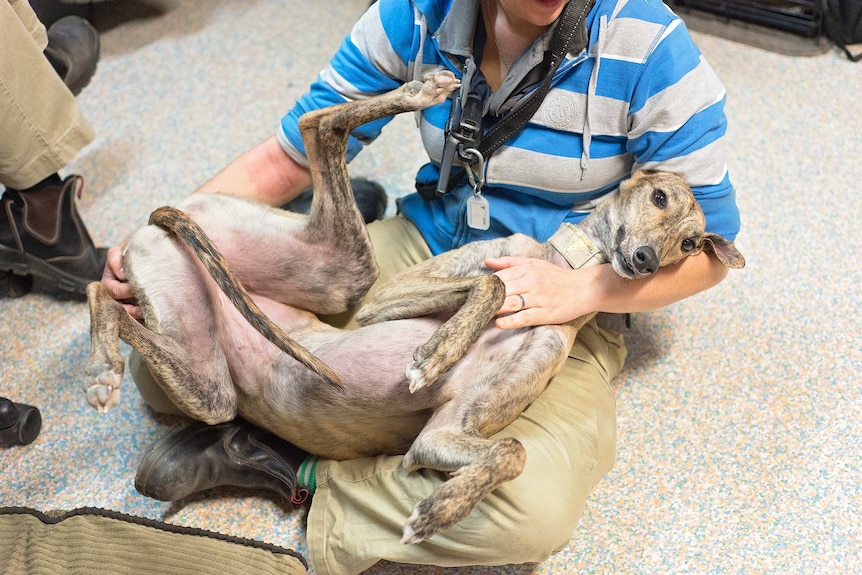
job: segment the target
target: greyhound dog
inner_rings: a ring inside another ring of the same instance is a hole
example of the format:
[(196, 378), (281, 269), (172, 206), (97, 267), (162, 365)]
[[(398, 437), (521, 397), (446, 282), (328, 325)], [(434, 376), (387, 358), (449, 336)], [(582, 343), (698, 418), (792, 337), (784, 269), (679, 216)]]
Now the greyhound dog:
[(117, 404), (124, 365), (118, 337), (138, 351), (170, 399), (188, 416), (214, 425), (240, 416), (307, 451), (325, 458), (345, 459), (384, 454), (403, 454), (406, 469), (430, 468), (454, 473), (432, 495), (417, 504), (404, 526), (403, 543), (416, 543), (462, 520), (487, 493), (521, 473), (527, 455), (517, 439), (487, 439), (515, 419), (561, 368), (586, 316), (566, 324), (507, 330), (496, 329), (493, 322), (506, 296), (504, 283), (482, 263), (487, 258), (509, 255), (542, 258), (566, 268), (608, 260), (619, 275), (635, 280), (707, 248), (728, 267), (742, 267), (743, 257), (727, 240), (704, 231), (704, 216), (685, 181), (669, 173), (637, 173), (578, 226), (566, 224), (545, 244), (522, 235), (472, 243), (409, 269), (384, 284), (358, 314), (359, 329), (341, 330), (323, 323), (317, 315), (343, 312), (358, 305), (379, 275), (369, 238), (350, 191), (345, 156), (348, 133), (368, 121), (441, 103), (460, 83), (450, 72), (442, 71), (383, 95), (310, 112), (299, 120), (316, 193), (308, 217), (223, 195), (195, 194), (178, 208), (158, 208), (147, 225), (131, 236), (124, 253), (124, 265), (143, 311), (143, 323), (136, 322), (97, 282), (88, 286), (92, 348), (84, 383), (88, 402), (102, 412)]

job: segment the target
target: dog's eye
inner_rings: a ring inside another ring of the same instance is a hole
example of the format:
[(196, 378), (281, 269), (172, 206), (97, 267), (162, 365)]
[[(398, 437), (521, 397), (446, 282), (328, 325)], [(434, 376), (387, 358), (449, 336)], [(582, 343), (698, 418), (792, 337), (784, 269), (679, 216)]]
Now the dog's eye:
[(687, 253), (693, 251), (696, 245), (694, 240), (690, 238), (683, 240), (681, 247), (682, 251)]
[(667, 204), (667, 196), (663, 190), (658, 189), (653, 191), (652, 198), (653, 203), (659, 208), (664, 209)]

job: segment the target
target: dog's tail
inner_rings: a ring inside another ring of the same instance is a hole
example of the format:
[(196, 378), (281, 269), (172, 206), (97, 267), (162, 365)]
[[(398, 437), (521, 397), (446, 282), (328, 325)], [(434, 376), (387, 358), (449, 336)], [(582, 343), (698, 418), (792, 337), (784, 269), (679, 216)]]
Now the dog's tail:
[(268, 340), (289, 355), (337, 387), (343, 386), (335, 372), (301, 345), (289, 337), (280, 327), (270, 320), (251, 298), (239, 280), (229, 268), (223, 256), (201, 228), (181, 210), (166, 205), (153, 211), (148, 223), (164, 228), (178, 237), (192, 250), (228, 298), (249, 323)]

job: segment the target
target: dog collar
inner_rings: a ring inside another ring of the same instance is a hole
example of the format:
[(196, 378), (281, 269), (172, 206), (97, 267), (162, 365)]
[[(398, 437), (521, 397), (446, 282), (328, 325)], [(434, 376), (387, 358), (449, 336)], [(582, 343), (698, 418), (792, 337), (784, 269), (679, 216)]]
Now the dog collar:
[(556, 249), (568, 262), (574, 269), (605, 263), (607, 261), (604, 255), (588, 236), (574, 224), (564, 222), (557, 231), (549, 238), (548, 243)]

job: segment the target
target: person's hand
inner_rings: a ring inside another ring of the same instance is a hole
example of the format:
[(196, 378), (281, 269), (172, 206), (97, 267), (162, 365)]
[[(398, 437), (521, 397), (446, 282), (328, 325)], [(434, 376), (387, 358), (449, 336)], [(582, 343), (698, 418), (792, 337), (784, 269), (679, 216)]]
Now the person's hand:
[(504, 257), (489, 259), (483, 262), (502, 279), (506, 286), (506, 299), (495, 322), (499, 329), (511, 329), (530, 326), (561, 324), (597, 310), (592, 309), (589, 296), (595, 283), (595, 273), (592, 268), (577, 270), (565, 269), (544, 260), (519, 257)]
[(125, 241), (121, 245), (111, 247), (108, 251), (106, 263), (102, 278), (101, 283), (111, 297), (120, 302), (129, 314), (136, 319), (142, 319), (141, 309), (137, 304), (136, 299), (123, 267), (122, 255), (125, 247)]

